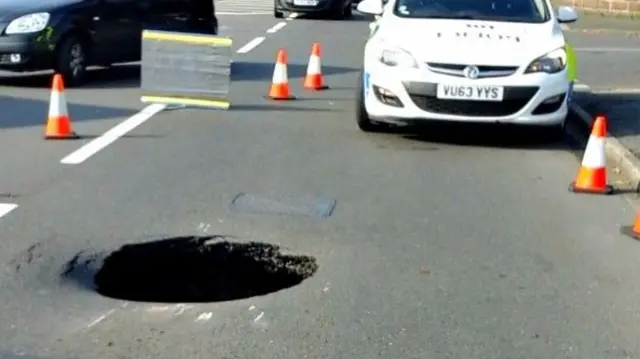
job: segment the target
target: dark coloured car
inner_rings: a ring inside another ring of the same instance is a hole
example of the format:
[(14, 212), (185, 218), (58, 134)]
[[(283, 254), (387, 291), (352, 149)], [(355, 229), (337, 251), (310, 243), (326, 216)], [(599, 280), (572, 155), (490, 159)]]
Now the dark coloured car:
[(141, 55), (141, 33), (144, 28), (149, 29), (217, 34), (217, 23), (212, 0), (1, 0), (0, 5), (0, 70), (16, 72), (27, 72), (52, 69), (62, 74), (66, 84), (75, 85), (82, 83), (86, 78), (86, 70), (88, 66), (109, 66), (116, 63), (140, 61)]
[(283, 18), (285, 12), (294, 13), (319, 15), (335, 19), (342, 19), (349, 18), (352, 14), (352, 8), (353, 0), (274, 0), (274, 16), (277, 18)]

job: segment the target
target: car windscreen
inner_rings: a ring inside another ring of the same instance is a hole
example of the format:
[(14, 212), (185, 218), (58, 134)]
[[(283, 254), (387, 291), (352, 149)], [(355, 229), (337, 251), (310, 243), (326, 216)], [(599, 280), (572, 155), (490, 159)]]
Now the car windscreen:
[(542, 23), (548, 21), (550, 18), (549, 10), (544, 0), (396, 0), (393, 11), (396, 16), (407, 18), (460, 19), (495, 21), (519, 22), (526, 23)]

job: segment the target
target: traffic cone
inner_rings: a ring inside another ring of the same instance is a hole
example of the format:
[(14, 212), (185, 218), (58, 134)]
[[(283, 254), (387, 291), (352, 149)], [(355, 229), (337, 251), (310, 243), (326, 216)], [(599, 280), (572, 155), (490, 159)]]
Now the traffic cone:
[(606, 120), (606, 116), (597, 116), (594, 123), (590, 137), (587, 144), (580, 169), (576, 177), (575, 181), (570, 184), (570, 191), (578, 193), (601, 194), (611, 194), (614, 192), (613, 187), (607, 184), (605, 145), (605, 140), (607, 132)]
[(53, 82), (51, 91), (49, 109), (45, 132), (45, 139), (77, 139), (78, 137), (76, 133), (72, 131), (70, 118), (69, 117), (67, 104), (65, 96), (63, 80), (61, 74), (55, 74), (53, 78)]
[(640, 214), (639, 212), (636, 216), (633, 226), (626, 226), (621, 228), (621, 233), (630, 237), (637, 240), (640, 240)]
[(305, 89), (318, 91), (321, 90), (325, 90), (329, 88), (328, 86), (324, 85), (323, 77), (321, 67), (321, 45), (317, 42), (313, 44), (313, 45), (311, 54), (309, 60), (307, 71), (303, 85)]
[(290, 94), (290, 89), (288, 80), (287, 65), (287, 58), (286, 53), (284, 49), (279, 49), (274, 70), (272, 81), (269, 92), (268, 98), (274, 100), (292, 100), (296, 98)]

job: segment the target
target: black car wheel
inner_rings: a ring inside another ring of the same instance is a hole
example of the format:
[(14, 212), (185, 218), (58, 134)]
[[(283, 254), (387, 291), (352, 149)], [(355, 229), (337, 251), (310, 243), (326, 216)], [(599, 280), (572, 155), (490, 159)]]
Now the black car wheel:
[(72, 35), (65, 38), (61, 41), (57, 48), (55, 69), (64, 79), (65, 85), (70, 86), (80, 85), (86, 81), (87, 69), (87, 51), (85, 43), (77, 36)]
[(284, 16), (283, 12), (279, 11), (278, 10), (275, 6), (274, 4), (273, 14), (274, 12), (274, 17), (279, 19), (284, 17)]
[(349, 3), (345, 9), (344, 16), (345, 19), (347, 19), (351, 18), (353, 13), (352, 12), (352, 3)]
[(327, 10), (326, 15), (325, 15), (327, 19), (334, 20), (340, 20), (344, 18), (346, 10), (345, 7), (341, 4), (337, 6), (339, 7), (335, 7), (329, 10)]

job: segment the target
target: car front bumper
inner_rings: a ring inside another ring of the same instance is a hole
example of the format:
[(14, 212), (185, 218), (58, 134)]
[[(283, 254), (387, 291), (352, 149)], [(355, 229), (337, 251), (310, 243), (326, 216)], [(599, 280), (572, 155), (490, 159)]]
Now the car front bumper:
[[(568, 113), (567, 94), (571, 85), (567, 79), (566, 70), (555, 74), (529, 74), (525, 75), (517, 73), (506, 77), (497, 77), (472, 80), (464, 78), (433, 73), (425, 69), (403, 69), (388, 67), (380, 64), (364, 69), (365, 107), (370, 117), (375, 120), (396, 123), (431, 120), (488, 123), (497, 123), (531, 125), (558, 125), (564, 122)], [(459, 85), (470, 84), (500, 86), (504, 86), (504, 98), (501, 102), (437, 99), (437, 84)]]
[(294, 0), (275, 0), (275, 6), (278, 11), (283, 11), (301, 13), (320, 13), (332, 11), (340, 9), (343, 4), (343, 2), (339, 0), (318, 0), (317, 5), (313, 6), (306, 6), (296, 5)]
[(47, 40), (43, 40), (42, 34), (36, 33), (37, 34), (19, 35), (0, 35), (0, 70), (19, 72), (45, 70), (51, 69), (54, 65), (55, 57), (54, 48)]

